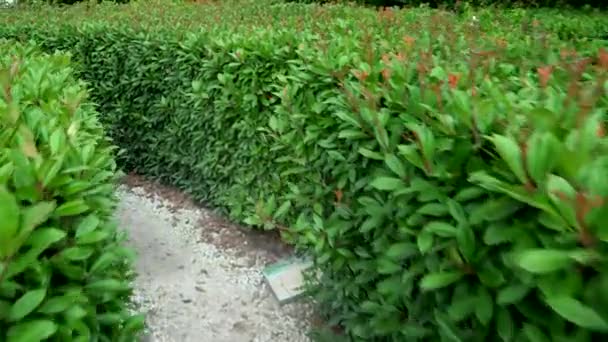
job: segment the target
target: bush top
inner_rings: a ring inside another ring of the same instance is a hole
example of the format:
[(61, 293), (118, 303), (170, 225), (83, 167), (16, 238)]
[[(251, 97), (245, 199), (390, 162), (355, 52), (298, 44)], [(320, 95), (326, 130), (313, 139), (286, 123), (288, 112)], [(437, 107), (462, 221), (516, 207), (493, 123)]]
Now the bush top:
[(408, 34), (424, 32), (432, 28), (422, 26), (430, 17), (439, 16), (450, 17), (459, 28), (464, 29), (474, 23), (481, 31), (501, 35), (507, 35), (522, 31), (520, 25), (533, 22), (538, 23), (550, 33), (562, 35), (569, 39), (606, 39), (608, 35), (608, 16), (605, 12), (546, 9), (505, 9), (495, 8), (469, 9), (460, 14), (424, 7), (380, 10), (343, 4), (330, 5), (284, 4), (267, 1), (238, 0), (206, 4), (163, 2), (155, 0), (122, 5), (113, 3), (93, 4), (81, 4), (59, 9), (49, 6), (13, 9), (0, 14), (0, 22), (15, 24), (41, 24), (54, 26), (58, 23), (70, 25), (85, 25), (106, 23), (114, 26), (123, 25), (138, 29), (180, 32), (203, 31), (211, 34), (240, 32), (250, 34), (265, 30), (298, 32), (322, 35), (330, 32), (342, 34), (354, 29), (356, 34), (364, 32), (385, 37), (402, 37)]

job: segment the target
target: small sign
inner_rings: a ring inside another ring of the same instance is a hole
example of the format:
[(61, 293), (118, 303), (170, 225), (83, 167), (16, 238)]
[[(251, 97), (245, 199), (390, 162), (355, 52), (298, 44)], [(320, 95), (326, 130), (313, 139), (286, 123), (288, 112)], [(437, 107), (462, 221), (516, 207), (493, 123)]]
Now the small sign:
[(280, 304), (284, 304), (295, 299), (303, 293), (304, 280), (303, 273), (306, 269), (312, 266), (312, 262), (298, 258), (289, 258), (268, 266), (263, 270), (263, 274), (272, 291)]

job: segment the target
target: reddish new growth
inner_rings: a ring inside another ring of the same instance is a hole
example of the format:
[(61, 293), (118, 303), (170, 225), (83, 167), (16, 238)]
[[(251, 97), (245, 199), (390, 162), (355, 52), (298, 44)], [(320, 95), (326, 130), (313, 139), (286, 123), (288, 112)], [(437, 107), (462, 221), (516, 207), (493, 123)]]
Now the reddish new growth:
[(603, 123), (599, 123), (596, 132), (596, 136), (600, 138), (602, 138), (604, 137), (606, 132), (605, 133), (605, 128)]
[(342, 193), (341, 189), (338, 189), (334, 191), (335, 196), (336, 200), (336, 203), (341, 203), (343, 196), (343, 191)]
[(560, 191), (554, 191), (553, 194), (557, 196), (560, 200), (572, 203), (575, 205), (576, 219), (580, 229), (579, 234), (579, 240), (582, 245), (586, 247), (590, 247), (594, 245), (596, 241), (595, 238), (588, 229), (585, 218), (591, 210), (601, 207), (605, 204), (605, 200), (600, 195), (591, 195), (578, 191), (573, 198)]
[(546, 88), (547, 85), (553, 70), (553, 66), (542, 66), (544, 67), (539, 67), (537, 70), (538, 75), (540, 84), (542, 88)]
[(595, 239), (589, 231), (587, 227), (585, 222), (585, 218), (592, 209), (600, 207), (604, 205), (604, 200), (600, 196), (596, 195), (591, 198), (586, 194), (579, 192), (576, 195), (576, 217), (581, 229), (580, 233), (579, 238), (583, 246), (591, 246), (595, 243)]
[(417, 65), (417, 70), (421, 79), (426, 74), (427, 70), (427, 68), (425, 64), (421, 62), (420, 61)]
[(599, 51), (598, 63), (601, 69), (605, 70), (603, 71), (608, 71), (608, 51), (607, 51), (603, 48), (602, 47)]
[(563, 59), (571, 58), (575, 58), (577, 55), (576, 51), (574, 50), (566, 49), (562, 49), (560, 52), (560, 57)]
[(443, 101), (442, 97), (441, 88), (443, 85), (443, 81), (439, 81), (439, 83), (433, 86), (433, 90), (435, 93), (437, 99), (437, 103), (440, 111), (443, 112)]
[(384, 7), (379, 11), (379, 15), (380, 19), (388, 21), (392, 21), (395, 17), (394, 13), (392, 9), (388, 7)]
[(382, 70), (381, 72), (384, 81), (388, 81), (389, 80), (391, 75), (391, 71), (389, 68), (391, 64), (390, 57), (388, 54), (383, 54), (382, 59), (383, 62), (385, 66)]
[(454, 89), (456, 88), (461, 77), (461, 75), (460, 74), (456, 74), (450, 73), (448, 76), (448, 82), (450, 89)]
[(363, 82), (368, 78), (369, 74), (370, 73), (366, 73), (368, 72), (358, 70), (354, 70), (353, 73), (358, 80), (362, 82)]
[(388, 81), (390, 78), (391, 74), (391, 70), (387, 68), (384, 68), (381, 73), (383, 73), (382, 74), (384, 81)]
[(508, 44), (508, 43), (505, 39), (499, 38), (497, 40), (496, 38), (496, 43), (499, 47), (503, 49), (507, 48)]
[(412, 47), (413, 46), (415, 42), (415, 38), (414, 38), (410, 36), (404, 36), (403, 40), (408, 48)]

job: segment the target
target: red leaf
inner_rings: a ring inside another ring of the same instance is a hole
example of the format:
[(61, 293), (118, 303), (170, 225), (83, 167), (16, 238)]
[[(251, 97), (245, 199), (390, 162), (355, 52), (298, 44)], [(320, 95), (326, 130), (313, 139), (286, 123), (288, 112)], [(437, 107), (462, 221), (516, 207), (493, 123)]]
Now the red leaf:
[(599, 123), (598, 127), (596, 131), (596, 136), (601, 138), (605, 136), (605, 128), (603, 124), (604, 123)]
[(546, 87), (551, 75), (553, 70), (553, 66), (545, 66), (537, 68), (538, 78), (539, 76), (539, 81), (541, 85), (541, 87), (545, 88)]
[(608, 51), (607, 51), (603, 48), (602, 47), (599, 51), (599, 64), (601, 68), (608, 71)]
[(449, 86), (451, 89), (455, 89), (457, 86), (461, 76), (460, 74), (454, 74), (450, 73), (448, 76), (448, 82)]
[(338, 203), (341, 203), (343, 196), (343, 192), (339, 189), (335, 190), (334, 193), (336, 198), (336, 202)]

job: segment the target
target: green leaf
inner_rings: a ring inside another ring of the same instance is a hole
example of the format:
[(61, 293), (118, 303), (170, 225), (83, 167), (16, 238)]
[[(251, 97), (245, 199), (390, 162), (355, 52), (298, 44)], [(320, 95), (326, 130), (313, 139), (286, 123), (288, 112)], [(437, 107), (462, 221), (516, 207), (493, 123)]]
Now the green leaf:
[(385, 255), (389, 258), (396, 260), (400, 260), (408, 258), (419, 253), (417, 246), (415, 244), (406, 242), (398, 243), (393, 244), (386, 250)]
[(59, 206), (55, 211), (55, 215), (59, 217), (79, 215), (87, 211), (90, 207), (81, 199), (67, 202)]
[(496, 326), (497, 332), (502, 341), (507, 342), (512, 341), (514, 337), (515, 333), (515, 325), (509, 311), (503, 308), (499, 308), (497, 312), (496, 319)]
[(93, 231), (86, 234), (84, 234), (80, 236), (76, 239), (79, 244), (92, 244), (97, 243), (108, 238), (110, 236), (110, 232), (108, 231), (102, 230), (100, 231)]
[(145, 328), (146, 316), (142, 314), (138, 314), (132, 316), (127, 319), (124, 325), (125, 332), (129, 332), (136, 333), (143, 330)]
[(416, 211), (418, 214), (430, 216), (440, 217), (444, 216), (449, 213), (448, 212), (448, 207), (445, 205), (441, 203), (427, 203), (421, 207)]
[(90, 215), (89, 215), (80, 222), (77, 227), (76, 232), (76, 238), (78, 238), (89, 233), (93, 231), (99, 226), (100, 222), (99, 218), (96, 215), (92, 214)]
[[(430, 335), (432, 331), (428, 328), (425, 327), (420, 324), (410, 321), (409, 321), (402, 324), (401, 332), (406, 336), (417, 339), (421, 339)], [(328, 342), (332, 341), (336, 341), (334, 336), (334, 338), (328, 341)], [(343, 342), (351, 341), (346, 339)]]
[(465, 319), (475, 312), (476, 307), (478, 299), (476, 296), (472, 295), (470, 296), (455, 296), (452, 301), (452, 302), (447, 311), (448, 316), (454, 321), (458, 322)]
[(546, 184), (549, 197), (558, 209), (559, 213), (571, 227), (577, 227), (578, 223), (576, 218), (576, 214), (574, 201), (576, 195), (576, 191), (572, 185), (565, 179), (554, 175), (548, 175)]
[(488, 325), (491, 320), (493, 316), (494, 303), (492, 298), (488, 290), (484, 287), (480, 287), (478, 294), (478, 299), (476, 308), (475, 313), (480, 322), (484, 325)]
[(419, 250), (423, 255), (427, 252), (432, 248), (433, 244), (433, 236), (432, 234), (428, 232), (423, 231), (418, 234), (417, 239), (417, 243)]
[(6, 254), (11, 248), (12, 240), (15, 236), (19, 228), (19, 216), (20, 210), (17, 201), (13, 195), (7, 191), (7, 190), (4, 186), (0, 186), (0, 260), (8, 256)]
[(407, 177), (407, 173), (405, 167), (403, 163), (398, 157), (393, 154), (387, 154), (385, 157), (385, 162), (389, 169), (401, 178), (405, 178)]
[(545, 299), (545, 302), (557, 313), (565, 319), (583, 328), (592, 330), (605, 332), (608, 331), (608, 323), (595, 311), (578, 300), (571, 297), (561, 296), (557, 297), (550, 297)]
[(7, 342), (38, 342), (43, 341), (54, 335), (56, 332), (58, 327), (52, 320), (35, 320), (22, 323), (13, 326), (8, 329), (7, 336)]
[(274, 219), (279, 219), (283, 217), (288, 212), (291, 207), (291, 202), (289, 201), (285, 201), (275, 212), (273, 216)]
[(339, 132), (338, 137), (342, 139), (349, 139), (353, 140), (365, 138), (368, 136), (366, 134), (359, 130), (350, 129), (346, 129)]
[(65, 140), (65, 134), (61, 128), (59, 128), (54, 130), (50, 137), (49, 144), (51, 150), (51, 154), (53, 155), (57, 155), (59, 151), (60, 151), (64, 148)]
[(388, 191), (393, 191), (406, 186), (404, 182), (401, 179), (389, 177), (377, 177), (369, 184), (373, 187), (379, 190)]
[(569, 267), (572, 263), (569, 253), (564, 251), (551, 249), (531, 249), (515, 253), (513, 260), (516, 265), (529, 272), (541, 274), (548, 273)]
[(462, 206), (457, 202), (451, 199), (450, 198), (447, 202), (449, 212), (454, 219), (460, 224), (467, 224), (468, 222), (466, 215)]
[(458, 228), (457, 235), (456, 234), (459, 249), (465, 258), (470, 261), (473, 257), (475, 252), (475, 236), (473, 230), (467, 225)]
[(528, 182), (524, 167), (522, 157), (521, 150), (517, 142), (512, 138), (494, 134), (490, 139), (494, 144), (497, 150), (501, 157), (507, 164), (511, 170), (523, 185)]
[(542, 212), (538, 218), (538, 222), (543, 226), (550, 229), (560, 232), (566, 232), (569, 228), (567, 223), (562, 217), (545, 212)]
[(490, 262), (486, 262), (478, 266), (476, 270), (478, 278), (483, 285), (487, 287), (494, 288), (501, 286), (505, 282), (505, 278), (502, 272)]
[(100, 293), (107, 292), (118, 292), (127, 291), (131, 289), (128, 283), (115, 279), (103, 279), (105, 280), (100, 280), (92, 282), (86, 285), (86, 288), (91, 291)]
[(384, 160), (384, 157), (380, 153), (372, 151), (368, 149), (361, 147), (358, 151), (360, 154), (367, 158), (377, 160)]
[(441, 334), (443, 338), (444, 336), (446, 341), (457, 342), (463, 342), (463, 340), (459, 337), (455, 327), (451, 325), (448, 318), (442, 313), (436, 309), (434, 311), (435, 321), (436, 321), (440, 331), (440, 335)]
[[(81, 321), (87, 314), (87, 312), (82, 306), (78, 305), (74, 305), (70, 307), (63, 314), (67, 321), (70, 322), (74, 322)], [(102, 314), (97, 314), (97, 319), (100, 320), (100, 316), (104, 315)]]
[(456, 271), (451, 271), (449, 272), (443, 272), (426, 274), (420, 281), (420, 288), (425, 291), (435, 290), (441, 288), (445, 287), (459, 280), (463, 277), (463, 273)]
[(521, 300), (529, 293), (530, 289), (527, 285), (519, 284), (517, 285), (511, 285), (507, 287), (500, 290), (497, 296), (497, 304), (501, 305), (505, 305), (517, 303)]
[(70, 247), (63, 250), (59, 255), (64, 258), (71, 261), (80, 261), (88, 259), (94, 252), (93, 248), (87, 247), (79, 246), (77, 247)]
[(528, 172), (532, 178), (537, 184), (541, 184), (545, 178), (552, 170), (558, 159), (554, 157), (560, 154), (559, 153), (560, 143), (554, 135), (548, 132), (542, 133), (534, 133), (529, 139), (527, 143), (528, 149), (526, 157)]
[(416, 167), (420, 169), (425, 170), (425, 166), (417, 147), (414, 145), (399, 145), (398, 148), (400, 154), (410, 163)]
[(8, 321), (18, 321), (22, 319), (28, 315), (36, 309), (44, 299), (46, 295), (46, 289), (39, 289), (35, 290), (29, 291), (22, 296), (12, 305), (8, 315)]
[(105, 252), (98, 258), (95, 261), (91, 267), (89, 271), (92, 274), (102, 271), (106, 269), (114, 263), (118, 258), (118, 257), (115, 253), (109, 252)]
[(41, 250), (44, 250), (54, 243), (59, 241), (66, 237), (66, 232), (55, 228), (43, 228), (34, 230), (28, 239), (27, 244), (35, 247)]
[(499, 223), (494, 223), (487, 227), (484, 233), (483, 239), (485, 244), (490, 245), (496, 245), (509, 242), (512, 242), (517, 239), (517, 237), (525, 233), (515, 227), (508, 227), (503, 224)]
[(66, 296), (60, 296), (58, 297), (54, 297), (49, 299), (45, 301), (37, 311), (41, 313), (48, 314), (54, 314), (62, 312), (68, 309), (74, 302), (73, 298)]
[(475, 199), (487, 194), (487, 192), (484, 188), (473, 186), (475, 187), (471, 187), (465, 188), (461, 190), (454, 196), (453, 200), (457, 201), (458, 202), (466, 202)]
[(377, 261), (377, 267), (378, 273), (383, 274), (394, 274), (394, 273), (402, 271), (402, 266), (396, 263), (389, 259), (383, 258), (379, 258)]
[(30, 235), (37, 227), (46, 222), (55, 208), (55, 202), (40, 202), (36, 204), (26, 208), (23, 210), (22, 221), (22, 227), (18, 235), (18, 242), (14, 245), (12, 250), (13, 252), (17, 250), (26, 242)]
[(410, 123), (405, 125), (407, 128), (416, 133), (416, 137), (421, 147), (424, 159), (430, 163), (434, 160), (435, 152), (436, 147), (435, 138), (432, 131), (428, 126)]
[(524, 322), (523, 332), (530, 342), (550, 342), (550, 338), (549, 340), (546, 335), (537, 327), (531, 324), (525, 323)]
[(448, 77), (445, 71), (442, 67), (438, 66), (436, 66), (431, 70), (430, 75), (430, 76), (435, 78), (439, 81), (446, 81)]
[[(12, 303), (4, 300), (0, 300), (0, 320), (5, 321), (8, 316)], [(1, 269), (0, 271), (1, 273)]]
[(489, 222), (500, 221), (512, 216), (519, 210), (525, 206), (522, 203), (505, 196), (495, 199), (490, 199), (472, 209), (469, 214), (470, 222), (473, 226), (485, 221)]
[(423, 229), (425, 231), (436, 235), (442, 237), (447, 237), (449, 238), (457, 236), (458, 232), (457, 228), (449, 224), (442, 222), (434, 221), (427, 224)]

